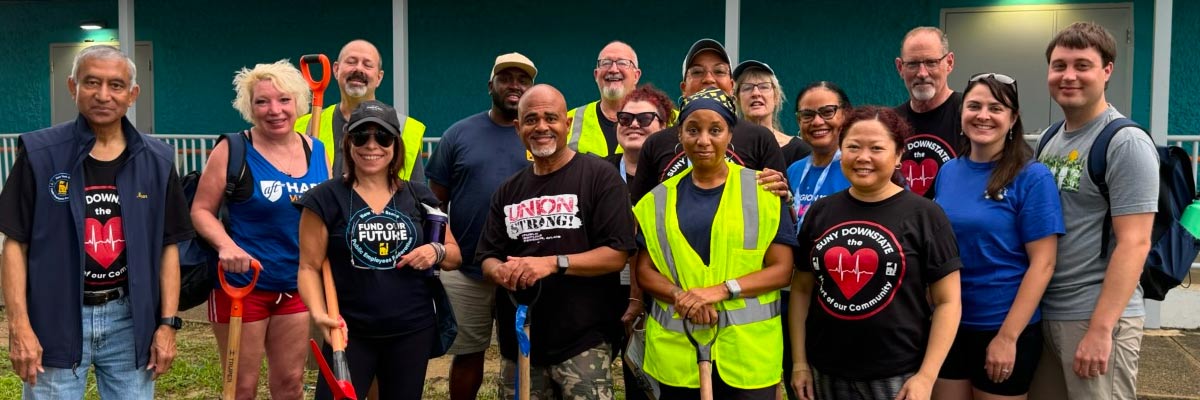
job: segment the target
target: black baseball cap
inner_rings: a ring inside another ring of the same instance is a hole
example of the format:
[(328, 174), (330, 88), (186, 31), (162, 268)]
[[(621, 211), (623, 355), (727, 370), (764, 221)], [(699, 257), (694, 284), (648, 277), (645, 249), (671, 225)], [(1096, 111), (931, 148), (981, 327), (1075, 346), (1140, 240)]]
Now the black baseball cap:
[(369, 123), (373, 123), (377, 124), (395, 136), (399, 136), (399, 124), (397, 113), (394, 108), (382, 102), (375, 100), (371, 100), (359, 104), (352, 112), (345, 128), (345, 132), (352, 132), (364, 124)]
[(755, 60), (747, 60), (738, 64), (734, 69), (732, 73), (733, 79), (736, 80), (747, 70), (756, 68), (764, 70), (770, 74), (775, 76), (775, 73), (771, 67), (765, 63)]
[(726, 64), (730, 63), (730, 59), (725, 49), (721, 43), (711, 38), (705, 38), (697, 41), (690, 48), (683, 62), (682, 69), (682, 76), (686, 78), (688, 68), (697, 54), (706, 51), (712, 51), (717, 53)]

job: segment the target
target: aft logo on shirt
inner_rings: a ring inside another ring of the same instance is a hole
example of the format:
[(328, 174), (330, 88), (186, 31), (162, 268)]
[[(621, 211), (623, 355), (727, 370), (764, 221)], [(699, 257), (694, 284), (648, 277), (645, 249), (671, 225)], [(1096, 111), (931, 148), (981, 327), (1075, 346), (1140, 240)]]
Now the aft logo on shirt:
[(828, 313), (837, 318), (850, 320), (867, 318), (887, 307), (900, 287), (906, 268), (902, 249), (894, 234), (882, 226), (868, 221), (850, 221), (835, 226), (819, 236), (811, 254), (811, 260), (817, 280), (818, 302)]
[(904, 152), (902, 156), (901, 173), (905, 177), (910, 190), (922, 196), (931, 188), (941, 166), (956, 156), (953, 148), (940, 137), (930, 134), (921, 134), (910, 137), (906, 140)]
[(522, 201), (516, 204), (512, 204), (504, 206), (506, 230), (510, 239), (516, 239), (521, 238), (524, 243), (536, 242), (557, 237), (548, 237), (542, 232), (557, 229), (578, 229), (582, 227), (582, 222), (579, 216), (578, 197), (574, 194), (564, 194), (560, 195), (543, 196)]
[(301, 182), (284, 182), (272, 180), (263, 180), (259, 182), (259, 188), (263, 197), (272, 202), (277, 202), (286, 193), (290, 201), (295, 202), (314, 185), (309, 183)]

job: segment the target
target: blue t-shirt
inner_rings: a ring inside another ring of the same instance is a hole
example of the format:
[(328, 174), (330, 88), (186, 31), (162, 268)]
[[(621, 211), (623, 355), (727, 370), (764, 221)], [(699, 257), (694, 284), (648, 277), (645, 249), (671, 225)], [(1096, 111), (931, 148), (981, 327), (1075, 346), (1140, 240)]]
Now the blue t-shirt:
[(850, 187), (850, 183), (841, 170), (840, 151), (827, 167), (811, 166), (812, 156), (803, 158), (790, 165), (787, 170), (787, 177), (790, 189), (795, 200), (793, 207), (798, 222), (795, 224), (797, 233), (808, 208), (819, 199), (846, 189)]
[(505, 180), (530, 165), (525, 148), (512, 126), (499, 126), (484, 111), (459, 121), (447, 129), (425, 168), (428, 181), (448, 188), (450, 192), (448, 209), (451, 230), (459, 244), (464, 262), (461, 272), (478, 280), (483, 280), (481, 266), (472, 264), (485, 220), (491, 204), (491, 197)]
[[(959, 245), (959, 251), (963, 266), (961, 273), (963, 307), (961, 325), (976, 330), (995, 330), (1000, 328), (1012, 305), (1030, 262), (1024, 245), (1054, 234), (1061, 235), (1065, 233), (1059, 194), (1053, 177), (1046, 165), (1031, 161), (1002, 192), (999, 200), (984, 198), (986, 187), (995, 163), (976, 163), (962, 156), (945, 163), (937, 177), (935, 202), (942, 207), (950, 220)], [(1032, 317), (1030, 323), (1040, 321), (1040, 308)]]
[[(711, 229), (724, 189), (724, 185), (709, 189), (703, 189), (696, 187), (689, 175), (681, 179), (678, 185), (677, 214), (680, 231), (705, 264), (709, 264)], [(797, 245), (794, 225), (786, 207), (780, 207), (781, 214), (779, 226), (772, 243), (789, 245), (793, 247)], [(744, 184), (754, 184), (754, 182), (744, 182)], [(679, 208), (678, 205), (687, 205)]]

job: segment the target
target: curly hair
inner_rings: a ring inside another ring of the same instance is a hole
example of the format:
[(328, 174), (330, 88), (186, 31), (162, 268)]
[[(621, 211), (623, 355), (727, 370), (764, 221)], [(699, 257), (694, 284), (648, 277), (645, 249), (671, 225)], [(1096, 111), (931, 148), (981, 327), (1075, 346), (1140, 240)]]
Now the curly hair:
[(252, 69), (244, 67), (236, 73), (233, 83), (236, 96), (232, 104), (246, 122), (254, 124), (253, 107), (254, 86), (261, 81), (270, 81), (276, 89), (291, 96), (295, 107), (295, 116), (301, 116), (309, 113), (311, 95), (307, 84), (299, 70), (286, 59), (282, 59), (276, 62), (268, 64), (258, 64)]
[(651, 84), (646, 84), (638, 87), (625, 96), (621, 104), (621, 110), (629, 103), (635, 101), (641, 101), (648, 102), (654, 105), (665, 128), (674, 124), (675, 109), (675, 105), (668, 95)]

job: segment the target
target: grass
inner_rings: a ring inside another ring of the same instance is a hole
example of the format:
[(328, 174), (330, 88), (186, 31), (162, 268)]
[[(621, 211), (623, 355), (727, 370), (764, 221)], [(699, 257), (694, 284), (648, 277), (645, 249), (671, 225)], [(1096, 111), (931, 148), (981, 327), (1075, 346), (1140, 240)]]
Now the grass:
[[(177, 335), (177, 356), (169, 373), (158, 378), (156, 385), (156, 399), (211, 399), (220, 397), (222, 379), (219, 356), (213, 335), (206, 322), (187, 321)], [(423, 399), (440, 400), (448, 399), (448, 357), (431, 360), (425, 384)], [(16, 399), (21, 397), (22, 382), (15, 374), (8, 359), (8, 345), (0, 346), (0, 399)], [(478, 400), (494, 400), (498, 398), (497, 390), (500, 386), (499, 375), (499, 356), (497, 348), (494, 344), (487, 352), (484, 383), (479, 392)], [(305, 398), (312, 398), (318, 374), (314, 371), (305, 371)], [(270, 399), (270, 394), (266, 382), (266, 368), (264, 364), (261, 370), (257, 398)], [(613, 367), (617, 400), (625, 399), (619, 364)], [(89, 372), (85, 400), (99, 399), (94, 376)], [(8, 343), (8, 332), (3, 313), (0, 313), (0, 343)]]

